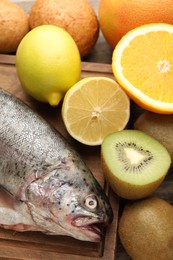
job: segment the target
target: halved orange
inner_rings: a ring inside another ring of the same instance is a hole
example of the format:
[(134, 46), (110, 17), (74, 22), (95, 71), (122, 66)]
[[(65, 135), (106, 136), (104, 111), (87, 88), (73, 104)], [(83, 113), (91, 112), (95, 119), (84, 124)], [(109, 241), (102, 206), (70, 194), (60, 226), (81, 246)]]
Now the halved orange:
[(112, 67), (115, 78), (117, 81), (130, 97), (139, 105), (145, 109), (158, 113), (167, 114), (173, 114), (173, 25), (162, 23), (155, 23), (153, 24), (146, 24), (130, 31), (121, 39), (113, 51), (112, 62)]
[(121, 130), (125, 128), (128, 122), (130, 114), (130, 102), (129, 98), (119, 85), (113, 79), (106, 77), (88, 77), (83, 79), (82, 79), (67, 91), (64, 98), (62, 106), (62, 117), (65, 125), (68, 132), (73, 138), (82, 143), (88, 145), (92, 146), (96, 145), (100, 145), (105, 137), (110, 133)]

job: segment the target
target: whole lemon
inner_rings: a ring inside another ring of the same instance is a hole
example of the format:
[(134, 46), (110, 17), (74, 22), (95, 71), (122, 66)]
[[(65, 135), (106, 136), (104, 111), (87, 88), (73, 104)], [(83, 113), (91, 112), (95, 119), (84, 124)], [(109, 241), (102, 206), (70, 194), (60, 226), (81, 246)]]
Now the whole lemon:
[(22, 86), (28, 94), (39, 101), (48, 103), (53, 106), (58, 105), (60, 101), (63, 97), (67, 90), (73, 85), (80, 79), (81, 69), (81, 60), (79, 52), (76, 44), (70, 34), (63, 29), (53, 25), (43, 25), (37, 27), (26, 34), (19, 45), (16, 55), (16, 68), (18, 76)]
[(99, 21), (101, 30), (105, 38), (110, 45), (114, 48), (117, 43), (122, 37), (124, 35), (129, 31), (141, 25), (152, 23), (157, 23), (162, 22), (166, 23), (173, 24), (173, 4), (172, 0), (149, 0), (151, 1), (145, 0), (104, 0), (100, 0), (99, 4), (98, 13)]

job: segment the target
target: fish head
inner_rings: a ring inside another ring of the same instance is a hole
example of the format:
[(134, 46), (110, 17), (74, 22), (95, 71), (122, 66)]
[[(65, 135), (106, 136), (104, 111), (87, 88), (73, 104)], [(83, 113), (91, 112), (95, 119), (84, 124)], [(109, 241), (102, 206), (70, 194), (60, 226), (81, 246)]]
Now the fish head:
[(108, 198), (100, 185), (89, 170), (83, 166), (83, 171), (77, 173), (76, 167), (74, 172), (70, 166), (71, 172), (66, 172), (62, 175), (62, 168), (60, 173), (55, 170), (55, 173), (50, 175), (50, 177), (45, 179), (39, 179), (36, 181), (31, 183), (27, 192), (29, 201), (32, 206), (32, 210), (30, 210), (37, 225), (46, 229), (45, 233), (53, 235), (59, 234), (71, 236), (79, 240), (97, 242), (101, 241), (106, 227), (112, 222), (113, 214)]
[(83, 240), (95, 242), (99, 242), (102, 238), (106, 227), (112, 222), (113, 216), (112, 209), (109, 202), (107, 197), (100, 186), (97, 182), (92, 180), (92, 184), (88, 185), (85, 177), (83, 180), (78, 182), (65, 182), (61, 187), (61, 189), (57, 189), (52, 198), (54, 201), (51, 202), (51, 206), (50, 211), (55, 221), (72, 236), (80, 240)]

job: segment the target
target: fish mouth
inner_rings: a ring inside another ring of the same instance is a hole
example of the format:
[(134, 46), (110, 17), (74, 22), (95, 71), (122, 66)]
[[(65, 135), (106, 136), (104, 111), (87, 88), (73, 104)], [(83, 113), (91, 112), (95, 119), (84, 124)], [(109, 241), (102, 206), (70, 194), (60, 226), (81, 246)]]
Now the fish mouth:
[(79, 229), (91, 242), (100, 242), (102, 239), (104, 235), (105, 231), (105, 229), (108, 224), (106, 221), (102, 221), (98, 220), (98, 218), (89, 217), (85, 216), (78, 216), (72, 221), (72, 225)]

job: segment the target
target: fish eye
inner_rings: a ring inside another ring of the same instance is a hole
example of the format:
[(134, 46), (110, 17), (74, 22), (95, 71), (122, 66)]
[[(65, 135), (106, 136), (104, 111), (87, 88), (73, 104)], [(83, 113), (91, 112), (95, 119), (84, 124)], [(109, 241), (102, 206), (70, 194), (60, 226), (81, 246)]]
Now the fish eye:
[(89, 208), (89, 209), (93, 209), (92, 210), (97, 208), (98, 204), (97, 198), (93, 195), (88, 195), (90, 196), (86, 197), (85, 202), (85, 206)]

